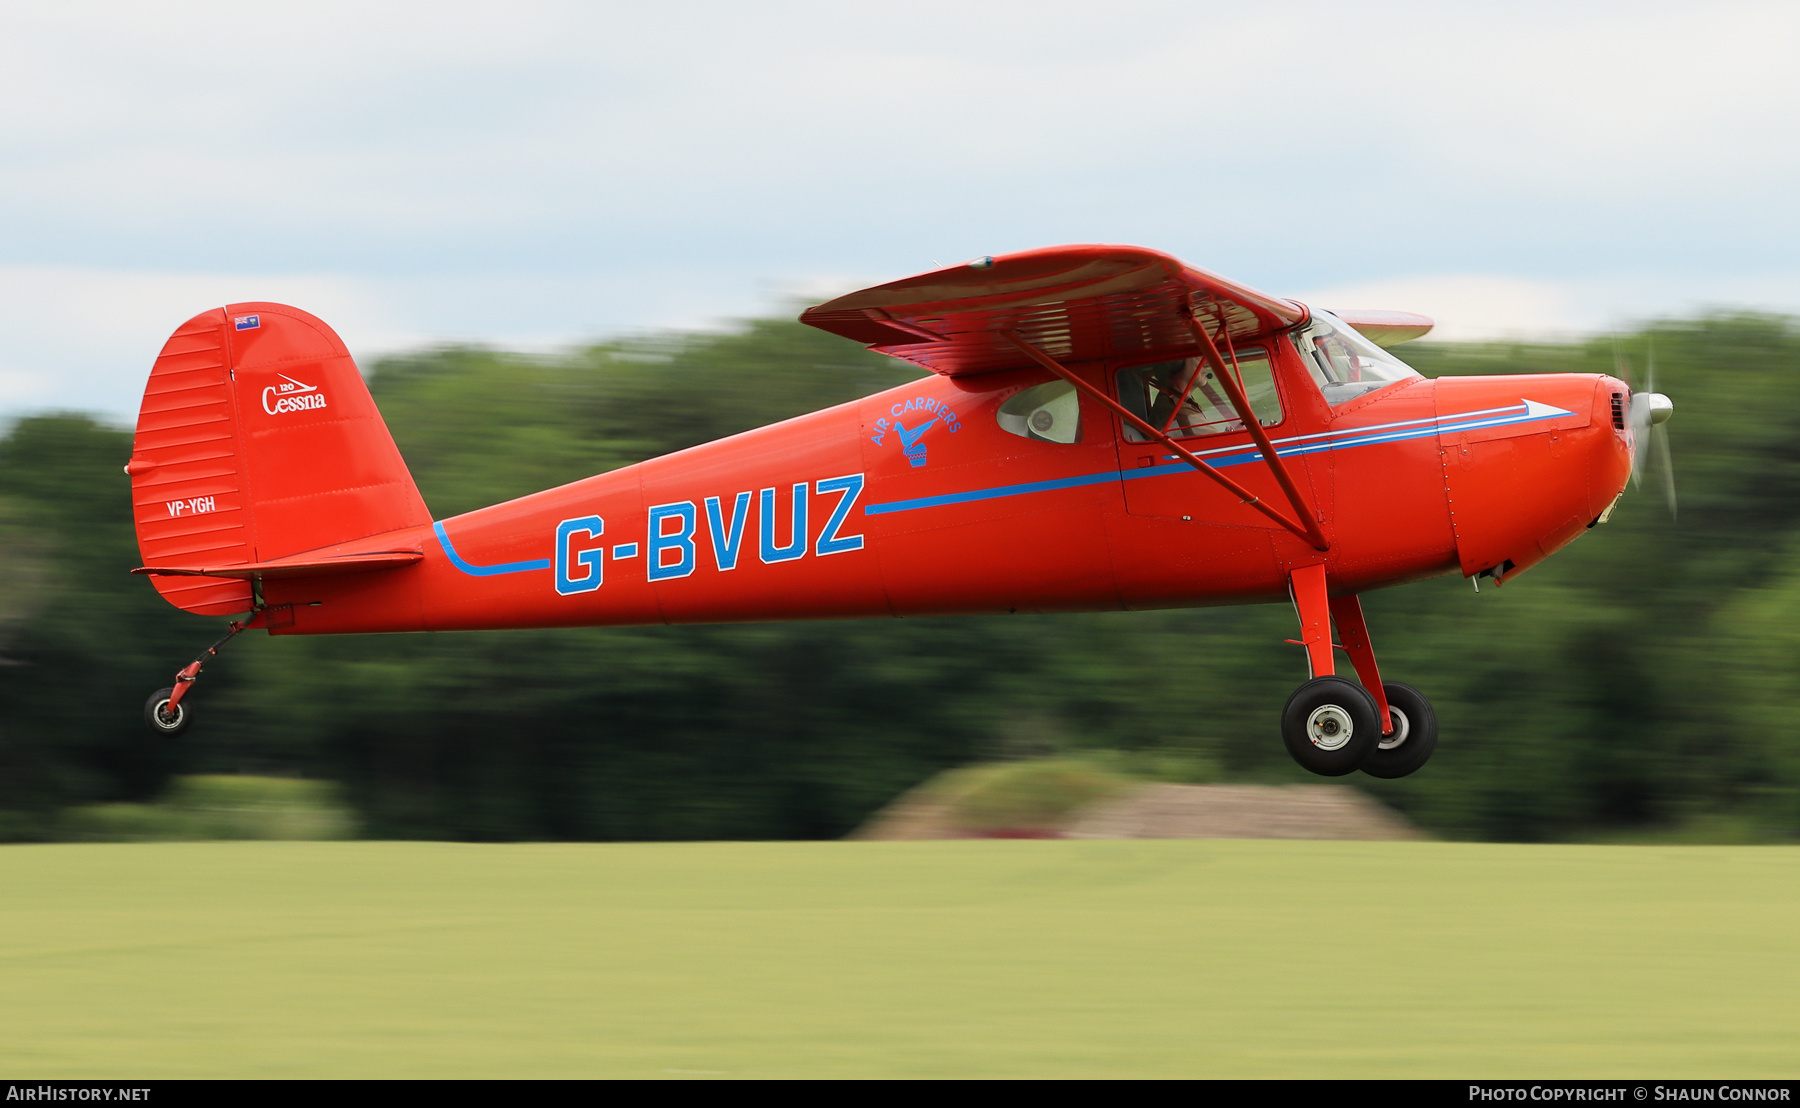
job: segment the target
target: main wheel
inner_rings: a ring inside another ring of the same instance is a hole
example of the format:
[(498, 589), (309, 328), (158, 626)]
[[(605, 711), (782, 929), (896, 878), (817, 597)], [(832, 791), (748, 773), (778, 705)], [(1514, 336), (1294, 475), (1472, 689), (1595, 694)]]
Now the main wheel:
[(1415, 688), (1401, 683), (1388, 682), (1383, 685), (1395, 727), (1393, 734), (1384, 736), (1360, 767), (1368, 775), (1386, 779), (1400, 778), (1411, 774), (1423, 766), (1433, 753), (1438, 739), (1438, 729), (1434, 711), (1429, 701)]
[(1330, 676), (1311, 679), (1291, 695), (1282, 714), (1282, 738), (1292, 757), (1305, 769), (1323, 776), (1343, 776), (1359, 768), (1381, 736), (1374, 698), (1359, 685), (1341, 677)]
[(184, 732), (191, 723), (192, 714), (186, 697), (171, 710), (167, 707), (175, 689), (168, 687), (153, 693), (145, 704), (145, 722), (154, 733), (166, 737), (175, 737)]

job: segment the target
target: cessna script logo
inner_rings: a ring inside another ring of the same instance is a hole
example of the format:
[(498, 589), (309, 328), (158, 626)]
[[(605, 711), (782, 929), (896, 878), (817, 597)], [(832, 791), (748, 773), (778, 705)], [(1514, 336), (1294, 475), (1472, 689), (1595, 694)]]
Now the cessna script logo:
[(313, 409), (322, 409), (327, 407), (326, 397), (315, 386), (305, 384), (285, 375), (280, 375), (281, 383), (267, 387), (262, 392), (262, 404), (266, 412), (271, 415)]

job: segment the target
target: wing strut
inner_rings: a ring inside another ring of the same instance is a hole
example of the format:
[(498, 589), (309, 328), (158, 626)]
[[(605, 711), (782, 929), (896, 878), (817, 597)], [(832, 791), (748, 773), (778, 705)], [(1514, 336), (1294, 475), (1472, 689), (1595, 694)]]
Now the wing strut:
[(1228, 395), (1239, 416), (1253, 432), (1260, 450), (1275, 470), (1277, 478), (1298, 512), (1301, 523), (1296, 522), (1188, 450), (1162, 430), (1141, 418), (1010, 330), (998, 332), (1004, 340), (1043, 367), (1114, 412), (1191, 466), (1238, 496), (1242, 501), (1322, 551), (1330, 547), (1255, 418), (1239, 385), (1224, 371), (1216, 350), (1202, 328), (1196, 325), (1195, 330), (1201, 337), (1218, 379), (1225, 382)]
[(1304, 531), (1295, 531), (1317, 549), (1324, 551), (1330, 548), (1320, 529), (1316, 514), (1311, 510), (1247, 400), (1236, 370), (1236, 358), (1233, 350), (1231, 372), (1227, 369), (1207, 328), (1191, 312), (1186, 315), (1188, 324), (1199, 341), (1205, 358), (1226, 391), (1233, 407), (1256, 443), (1264, 459), (1304, 527)]

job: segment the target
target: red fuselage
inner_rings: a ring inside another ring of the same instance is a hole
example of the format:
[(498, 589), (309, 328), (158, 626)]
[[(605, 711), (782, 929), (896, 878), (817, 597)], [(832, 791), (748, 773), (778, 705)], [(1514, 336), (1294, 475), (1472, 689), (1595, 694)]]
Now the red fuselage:
[[(1331, 408), (1285, 336), (1271, 344), (1282, 419), (1266, 428), (1315, 511), (1330, 548), (1322, 553), (1152, 442), (1131, 441), (1114, 414), (1084, 396), (1077, 443), (1028, 439), (1001, 427), (996, 409), (1011, 396), (1050, 377), (1037, 369), (927, 378), (876, 395), (439, 522), (343, 545), (338, 551), (423, 549), (424, 561), (398, 570), (263, 582), (275, 634), (616, 625), (1164, 608), (1285, 600), (1290, 569), (1323, 562), (1333, 593), (1352, 593), (1448, 573), (1515, 575), (1582, 534), (1622, 492), (1630, 469), (1630, 433), (1621, 414), (1627, 386), (1600, 374), (1405, 380)], [(1183, 444), (1268, 501), (1283, 495), (1245, 432), (1183, 439)], [(1118, 362), (1073, 366), (1084, 379), (1115, 396)]]

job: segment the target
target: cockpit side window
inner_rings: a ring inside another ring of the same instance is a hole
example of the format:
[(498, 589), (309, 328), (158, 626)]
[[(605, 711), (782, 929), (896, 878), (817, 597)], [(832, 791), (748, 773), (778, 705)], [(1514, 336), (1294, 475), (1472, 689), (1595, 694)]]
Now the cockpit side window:
[[(1201, 359), (1189, 358), (1121, 369), (1117, 376), (1120, 400), (1127, 409), (1175, 438), (1231, 433), (1245, 430), (1224, 389)], [(1263, 427), (1279, 424), (1284, 417), (1267, 350), (1258, 346), (1236, 350), (1236, 362), (1250, 407)], [(1124, 429), (1127, 441), (1146, 441), (1147, 436), (1128, 422)]]
[(1399, 380), (1420, 377), (1416, 371), (1327, 312), (1315, 311), (1311, 322), (1294, 339), (1311, 376), (1330, 405), (1334, 407)]

